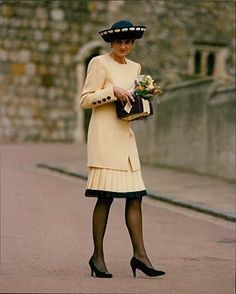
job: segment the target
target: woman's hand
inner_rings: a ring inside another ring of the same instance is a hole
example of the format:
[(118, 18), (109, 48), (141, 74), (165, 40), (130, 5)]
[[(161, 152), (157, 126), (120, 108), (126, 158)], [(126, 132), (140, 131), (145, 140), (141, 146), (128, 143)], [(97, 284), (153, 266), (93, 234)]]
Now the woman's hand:
[(115, 86), (113, 86), (114, 95), (120, 100), (123, 106), (127, 103), (131, 105), (131, 101), (135, 101), (131, 94), (126, 90), (122, 88)]

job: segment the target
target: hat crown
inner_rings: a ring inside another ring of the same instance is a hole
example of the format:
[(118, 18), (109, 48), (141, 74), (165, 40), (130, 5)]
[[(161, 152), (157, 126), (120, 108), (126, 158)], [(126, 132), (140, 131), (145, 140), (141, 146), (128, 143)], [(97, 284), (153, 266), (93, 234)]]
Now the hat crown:
[(133, 25), (130, 21), (126, 20), (121, 20), (117, 22), (116, 22), (112, 25), (111, 29), (117, 29), (128, 28), (133, 27)]
[(106, 29), (99, 32), (99, 33), (104, 40), (104, 41), (108, 42), (112, 42), (116, 40), (129, 39), (135, 40), (136, 39), (141, 39), (143, 34), (147, 27), (143, 26), (135, 26), (128, 20), (120, 20), (116, 22), (115, 22), (110, 29)]

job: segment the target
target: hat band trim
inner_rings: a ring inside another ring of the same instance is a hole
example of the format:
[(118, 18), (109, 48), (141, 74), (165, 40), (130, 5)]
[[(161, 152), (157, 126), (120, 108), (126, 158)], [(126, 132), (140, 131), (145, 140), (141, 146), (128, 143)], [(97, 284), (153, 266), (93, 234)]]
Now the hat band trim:
[(147, 29), (144, 27), (135, 26), (137, 27), (132, 27), (119, 29), (109, 30), (105, 30), (98, 33), (101, 35), (106, 34), (110, 34), (122, 32), (133, 31), (144, 31)]

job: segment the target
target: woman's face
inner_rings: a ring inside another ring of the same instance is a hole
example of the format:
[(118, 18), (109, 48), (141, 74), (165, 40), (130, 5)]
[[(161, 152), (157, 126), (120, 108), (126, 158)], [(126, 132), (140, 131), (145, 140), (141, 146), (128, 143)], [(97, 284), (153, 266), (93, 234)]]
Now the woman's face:
[(119, 57), (124, 57), (128, 55), (132, 49), (133, 48), (134, 40), (128, 39), (126, 40), (117, 40), (112, 42), (111, 45), (113, 53), (114, 53)]

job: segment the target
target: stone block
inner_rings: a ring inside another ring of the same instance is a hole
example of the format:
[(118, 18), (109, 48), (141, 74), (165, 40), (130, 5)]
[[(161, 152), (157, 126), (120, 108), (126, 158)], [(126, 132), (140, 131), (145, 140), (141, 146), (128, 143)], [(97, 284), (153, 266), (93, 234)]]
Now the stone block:
[(93, 1), (88, 1), (87, 6), (88, 11), (91, 13), (95, 11), (96, 11), (96, 3)]
[(55, 53), (52, 57), (52, 59), (51, 59), (54, 64), (57, 65), (61, 62), (61, 55)]
[(3, 45), (4, 49), (11, 49), (12, 47), (11, 48), (11, 43), (8, 39), (4, 39), (3, 41)]
[(1, 103), (0, 112), (0, 117), (3, 117), (6, 113), (7, 108), (4, 106), (3, 107), (3, 103)]
[(56, 97), (57, 93), (55, 88), (50, 88), (47, 93), (48, 97), (52, 99)]
[(39, 27), (39, 20), (33, 19), (31, 19), (30, 23), (30, 27), (34, 29), (38, 29)]
[(6, 93), (2, 95), (1, 96), (1, 106), (5, 104), (7, 104), (11, 102), (13, 97), (15, 96), (11, 95), (11, 89), (8, 89), (7, 93)]
[(34, 123), (32, 119), (25, 119), (24, 121), (24, 125), (25, 127), (29, 127), (30, 129), (31, 130), (34, 125)]
[(57, 9), (53, 9), (50, 14), (53, 21), (57, 21), (58, 22), (63, 20), (64, 18), (64, 11), (58, 8)]
[(61, 40), (62, 36), (60, 32), (58, 31), (53, 31), (52, 34), (52, 38), (54, 41), (58, 41)]
[(62, 129), (64, 129), (65, 125), (65, 124), (64, 120), (58, 119), (57, 123), (59, 128)]
[[(0, 17), (0, 23), (3, 27), (3, 29), (5, 25), (7, 27), (9, 25), (10, 21), (10, 19), (6, 17)], [(5, 30), (6, 32), (6, 27)], [(3, 33), (3, 30), (2, 31)]]
[(60, 89), (58, 86), (55, 90), (56, 94), (57, 97), (61, 97), (63, 94), (63, 88), (62, 90), (60, 86)]
[(47, 129), (45, 127), (43, 130), (42, 128), (41, 136), (43, 140), (44, 138), (44, 140), (48, 138), (49, 137), (49, 133)]
[(65, 65), (69, 65), (72, 64), (72, 56), (68, 54), (64, 54), (63, 57), (63, 62)]
[(59, 139), (59, 134), (57, 132), (53, 132), (51, 135), (51, 138), (56, 141)]
[(39, 86), (37, 88), (37, 93), (36, 91), (37, 95), (41, 96), (45, 96), (46, 92), (46, 91), (45, 87)]
[(9, 59), (9, 55), (7, 51), (2, 49), (0, 49), (0, 61), (4, 61), (5, 62)]
[(1, 11), (2, 9), (2, 15), (8, 17), (12, 16), (13, 14), (13, 7), (5, 4), (3, 5)]
[(29, 28), (30, 24), (30, 19), (24, 18), (26, 19), (22, 19), (21, 24), (21, 26), (25, 28)]
[(25, 68), (24, 64), (20, 63), (13, 63), (11, 67), (12, 67), (12, 73), (15, 75), (20, 75), (20, 76), (24, 75)]
[(15, 133), (13, 128), (11, 127), (13, 126), (8, 126), (2, 129), (4, 130), (2, 132), (4, 137), (7, 137), (5, 138), (9, 140), (14, 139), (11, 137), (14, 137), (14, 133)]
[(48, 69), (49, 70), (47, 66), (43, 64), (39, 64), (41, 65), (38, 65), (37, 69), (37, 73), (40, 75), (44, 75), (48, 73)]
[(33, 62), (38, 63), (41, 59), (41, 54), (38, 52), (34, 51), (33, 53), (32, 51), (32, 61), (35, 61)]
[(37, 18), (42, 19), (47, 19), (48, 17), (48, 12), (45, 8), (39, 7), (38, 9), (37, 7), (35, 14)]
[(21, 85), (24, 85), (25, 86), (29, 84), (29, 79), (30, 81), (29, 76), (24, 76), (26, 75), (22, 76), (22, 77), (20, 81)]
[(57, 23), (56, 29), (62, 31), (66, 31), (68, 28), (68, 23), (64, 22), (59, 22), (61, 23)]
[(57, 120), (59, 117), (59, 112), (56, 110), (52, 110), (49, 115), (50, 118), (54, 120)]
[(77, 45), (75, 45), (71, 44), (68, 48), (68, 52), (73, 55), (74, 55), (78, 52), (78, 48), (79, 49)]
[(29, 62), (29, 61), (31, 57), (31, 52), (28, 50), (23, 49), (21, 50), (20, 50), (18, 55), (19, 61), (25, 63)]
[(80, 38), (79, 39), (79, 34), (75, 32), (74, 34), (74, 31), (71, 35), (71, 41), (76, 43), (77, 42), (78, 42)]
[(8, 56), (9, 54), (9, 60), (13, 63), (18, 63), (20, 61), (18, 56), (19, 54), (20, 53), (14, 50), (10, 50), (12, 51), (9, 51)]
[(27, 76), (30, 76), (35, 75), (36, 71), (36, 65), (33, 63), (27, 63), (25, 66), (25, 72)]
[(38, 49), (41, 51), (47, 51), (49, 49), (49, 45), (48, 42), (40, 42), (38, 45)]
[(14, 118), (13, 123), (14, 126), (17, 127), (22, 127), (22, 120), (17, 117), (18, 118)]
[(34, 32), (34, 36), (35, 40), (40, 41), (44, 38), (43, 37), (42, 31), (37, 30)]
[(58, 74), (58, 67), (54, 66), (53, 65), (50, 69), (50, 73), (57, 76)]
[(47, 25), (48, 24), (46, 20), (42, 20), (37, 24), (36, 28), (45, 29), (46, 29)]
[(7, 117), (2, 117), (1, 120), (1, 125), (4, 129), (10, 127), (11, 125), (11, 120)]
[(19, 109), (19, 115), (25, 118), (26, 117), (32, 117), (32, 111), (30, 107), (26, 106), (21, 106)]

